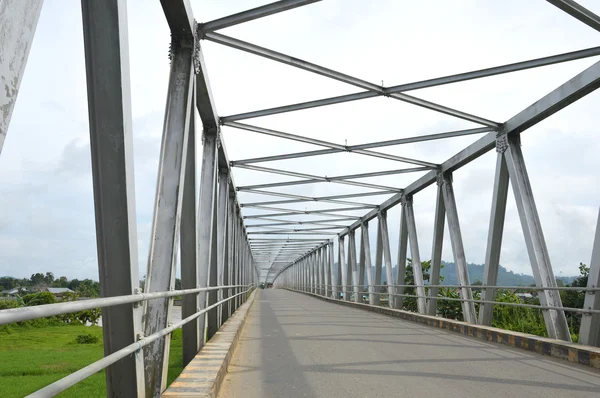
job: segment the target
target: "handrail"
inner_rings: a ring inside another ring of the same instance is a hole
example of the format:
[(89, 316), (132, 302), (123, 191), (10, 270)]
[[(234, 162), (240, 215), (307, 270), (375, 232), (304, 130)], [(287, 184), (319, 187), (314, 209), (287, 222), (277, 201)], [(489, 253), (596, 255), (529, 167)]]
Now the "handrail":
[(239, 288), (248, 287), (245, 285), (232, 285), (228, 286), (220, 286), (168, 291), (169, 292), (139, 293), (135, 294), (100, 298), (81, 301), (75, 301), (27, 307), (13, 308), (4, 310), (0, 310), (0, 325), (29, 320), (88, 310), (98, 308), (104, 308), (118, 305), (134, 303), (154, 299), (171, 297), (227, 288)]
[[(143, 347), (156, 340), (169, 334), (214, 308), (238, 296), (245, 294), (251, 290), (252, 285), (248, 285), (250, 287), (244, 291), (231, 296), (207, 307), (203, 309), (175, 324), (151, 335), (142, 338), (137, 342), (129, 345), (69, 375), (64, 377), (53, 383), (27, 396), (29, 398), (42, 398), (56, 395), (61, 392), (92, 375), (100, 371), (131, 354), (138, 353)], [(199, 290), (197, 289), (187, 289), (190, 290)]]

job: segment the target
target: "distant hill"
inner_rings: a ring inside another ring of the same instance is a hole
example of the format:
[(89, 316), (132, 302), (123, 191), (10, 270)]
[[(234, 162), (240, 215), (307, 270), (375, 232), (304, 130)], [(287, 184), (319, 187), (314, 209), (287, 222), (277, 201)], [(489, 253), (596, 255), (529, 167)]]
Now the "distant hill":
[[(528, 286), (536, 283), (533, 275), (515, 273), (500, 265), (499, 267), (498, 286)], [(456, 267), (453, 262), (446, 262), (442, 261), (443, 267), (440, 274), (445, 278), (441, 284), (448, 285), (457, 285)], [(470, 282), (472, 283), (483, 280), (483, 276), (484, 264), (467, 264)], [(571, 283), (575, 277), (559, 277), (565, 285)], [(397, 277), (397, 267), (393, 266), (393, 275), (395, 281)], [(385, 266), (382, 271), (382, 276), (384, 283), (386, 280)]]

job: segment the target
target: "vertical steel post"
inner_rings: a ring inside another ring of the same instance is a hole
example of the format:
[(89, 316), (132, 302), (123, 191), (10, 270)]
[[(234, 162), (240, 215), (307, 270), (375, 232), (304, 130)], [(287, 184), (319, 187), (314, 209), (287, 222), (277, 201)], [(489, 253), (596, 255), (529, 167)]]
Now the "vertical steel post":
[[(364, 222), (361, 227), (361, 236), (362, 240), (361, 251), (361, 265), (362, 263), (361, 272), (363, 276), (366, 270), (367, 275), (368, 293), (369, 304), (375, 304), (375, 294), (373, 279), (373, 269), (371, 259), (371, 255), (369, 235), (368, 223)], [(360, 286), (364, 286), (364, 279), (362, 285)]]
[(416, 225), (414, 216), (412, 195), (407, 197), (403, 197), (403, 201), (406, 203), (405, 207), (405, 211), (407, 222), (408, 233), (411, 251), (411, 257), (413, 270), (414, 280), (416, 287), (418, 312), (424, 314), (426, 311), (425, 290), (423, 286), (424, 283), (417, 237)]
[[(443, 185), (442, 185), (446, 214), (450, 236), (451, 244), (455, 261), (459, 285), (463, 286), (461, 289), (461, 299), (472, 300), (472, 290), (471, 290), (466, 260), (455, 199), (452, 183), (452, 178), (451, 174), (447, 173), (443, 175)], [(473, 302), (461, 301), (464, 321), (471, 323), (477, 323), (477, 319), (474, 304)]]
[[(139, 292), (138, 263), (133, 161), (133, 149), (129, 73), (126, 4), (122, 0), (109, 0), (101, 2), (82, 1), (82, 8), (92, 168), (97, 249), (101, 297), (128, 295)], [(137, 341), (142, 333), (142, 306), (131, 304), (102, 309), (104, 345), (104, 354), (109, 355)], [(143, 351), (136, 356), (129, 356), (108, 367), (106, 371), (107, 396), (145, 397)], [(23, 12), (38, 13), (41, 2), (24, 2), (13, 0), (11, 6), (23, 7)], [(33, 37), (34, 17), (29, 19)], [(25, 62), (24, 52), (20, 50), (23, 66)], [(4, 36), (13, 43), (16, 37)], [(10, 55), (3, 62), (10, 61)]]
[(387, 213), (382, 211), (379, 215), (379, 231), (381, 235), (381, 240), (383, 256), (383, 260), (385, 264), (388, 296), (388, 307), (393, 308), (394, 299), (394, 295), (395, 290), (393, 286), (393, 273), (388, 229), (387, 220)]
[(365, 286), (365, 254), (362, 236), (361, 232), (361, 239), (359, 243), (358, 241), (359, 247), (359, 255), (358, 260), (356, 264), (357, 268), (359, 296), (359, 302), (363, 302), (363, 298), (365, 290), (364, 288)]
[[(509, 177), (506, 162), (503, 153), (498, 150), (495, 175), (490, 219), (483, 277), (483, 284), (482, 288), (481, 299), (487, 301), (494, 301), (495, 295), (495, 288), (497, 281), (502, 240), (509, 183)], [(491, 326), (492, 322), (494, 304), (488, 303), (481, 303), (479, 311), (479, 323), (483, 325)]]
[[(224, 250), (225, 262), (223, 270), (223, 282), (227, 287), (223, 289), (223, 299), (231, 298), (232, 292), (230, 286), (232, 285), (231, 276), (231, 271), (233, 259), (232, 246), (232, 240), (234, 224), (234, 217), (235, 193), (230, 191), (228, 192), (229, 198), (227, 206), (227, 229), (225, 239), (225, 246)], [(224, 305), (222, 313), (222, 323), (225, 323), (231, 315), (231, 300), (228, 300)]]
[[(192, 40), (180, 40), (174, 37), (171, 44), (172, 60), (159, 165), (157, 187), (145, 289), (149, 293), (166, 291), (174, 289), (176, 263), (182, 203), (189, 128), (189, 121), (192, 115), (190, 108), (193, 84), (192, 57), (194, 44)], [(157, 340), (144, 347), (147, 396), (159, 396), (166, 387), (166, 382), (170, 344), (170, 334), (163, 339)], [(144, 335), (151, 335), (167, 327), (171, 319), (172, 299), (155, 299), (144, 302)]]
[(343, 296), (343, 299), (347, 301), (349, 295), (348, 290), (348, 284), (347, 282), (348, 278), (347, 271), (348, 273), (348, 268), (346, 264), (345, 245), (345, 240), (343, 236), (340, 236), (338, 240), (338, 266), (341, 271), (341, 284)]
[[(0, 4), (0, 24), (2, 31), (0, 35), (0, 153), (1, 154), (20, 86), (42, 7), (43, 0), (3, 0)], [(109, 5), (116, 9), (117, 3)]]
[(373, 281), (374, 292), (373, 297), (373, 301), (369, 304), (377, 305), (381, 305), (381, 285), (381, 279), (383, 263), (383, 250), (381, 228), (381, 215), (382, 214), (378, 213), (378, 225), (376, 239), (375, 269), (375, 273)]
[[(214, 209), (216, 205), (214, 192), (216, 187), (217, 159), (217, 135), (215, 131), (208, 131), (205, 129), (203, 133), (203, 155), (201, 171), (199, 204), (198, 205), (198, 247), (199, 287), (208, 287), (209, 269), (211, 260), (213, 229), (217, 228), (213, 221), (213, 217)], [(199, 327), (201, 334), (200, 349), (206, 340), (206, 316), (201, 316), (198, 319)], [(206, 308), (207, 298), (206, 292), (199, 293), (199, 310)]]
[[(196, 153), (195, 130), (195, 107), (193, 95), (190, 101), (190, 115), (184, 183), (184, 190), (182, 202), (180, 240), (180, 247), (181, 279), (182, 289), (189, 289), (196, 288), (199, 284), (198, 276), (197, 241), (197, 235), (196, 231), (197, 225), (196, 202)], [(200, 348), (200, 332), (197, 319), (188, 323), (182, 327), (183, 366), (187, 365), (195, 356)], [(182, 319), (190, 316), (198, 310), (198, 294), (191, 294), (182, 296)]]
[(394, 302), (394, 308), (399, 309), (403, 309), (403, 301), (404, 297), (400, 295), (403, 294), (405, 290), (404, 286), (406, 274), (407, 251), (408, 243), (408, 232), (406, 216), (406, 203), (402, 202), (401, 218), (400, 222), (399, 241), (397, 263), (398, 271), (396, 284), (398, 285), (395, 290), (396, 294)]
[[(520, 137), (517, 135), (508, 137), (504, 153), (522, 227), (529, 256), (537, 286), (544, 287), (557, 287), (551, 264), (533, 194), (520, 145)], [(564, 311), (550, 310), (543, 310), (548, 336), (553, 338), (571, 341), (570, 334)], [(539, 295), (540, 303), (547, 306), (562, 307), (562, 303), (558, 290), (542, 290)]]
[(323, 256), (324, 270), (325, 286), (325, 290), (324, 295), (327, 297), (331, 297), (331, 287), (332, 283), (331, 272), (331, 266), (329, 253), (330, 243), (323, 247)]
[(338, 289), (339, 289), (341, 275), (339, 269), (339, 262), (337, 265), (337, 273), (336, 270), (336, 265), (334, 261), (334, 243), (333, 238), (329, 243), (329, 255), (328, 259), (330, 267), (331, 277), (330, 281), (331, 281), (331, 298), (339, 299)]
[(351, 273), (352, 277), (352, 281), (351, 283), (353, 287), (354, 297), (354, 301), (359, 304), (360, 300), (360, 292), (359, 279), (357, 259), (356, 251), (355, 234), (355, 230), (349, 231), (348, 262), (348, 267)]
[[(432, 251), (430, 277), (430, 285), (440, 285), (441, 260), (443, 244), (445, 217), (445, 207), (442, 188), (443, 182), (443, 178), (442, 174), (438, 174), (437, 183), (437, 190), (435, 214), (434, 219)], [(437, 300), (439, 288), (437, 287), (430, 287), (429, 290), (427, 306), (427, 311), (428, 315), (436, 316), (437, 312)]]
[[(581, 322), (579, 341), (582, 344), (600, 347), (600, 314), (583, 314)], [(600, 287), (600, 212), (599, 212), (594, 242), (593, 247), (587, 286), (589, 288), (595, 288)], [(600, 292), (596, 291), (588, 291), (585, 296), (583, 309), (591, 310), (600, 310)]]
[[(218, 198), (217, 243), (217, 286), (225, 286), (226, 264), (226, 245), (228, 218), (229, 182), (229, 172), (227, 167), (220, 167), (218, 175), (219, 194)], [(217, 308), (217, 330), (223, 322), (223, 304)], [(225, 297), (224, 288), (217, 291), (217, 301), (221, 301)]]

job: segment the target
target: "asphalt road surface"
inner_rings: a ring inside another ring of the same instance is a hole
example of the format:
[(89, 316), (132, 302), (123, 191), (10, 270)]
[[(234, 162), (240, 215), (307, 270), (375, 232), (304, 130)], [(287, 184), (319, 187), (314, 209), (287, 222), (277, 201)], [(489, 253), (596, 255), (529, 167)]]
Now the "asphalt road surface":
[(455, 333), (327, 302), (298, 293), (276, 289), (267, 289), (259, 291), (250, 311), (219, 396), (225, 398), (280, 397), (445, 397), (516, 397), (539, 398), (562, 397), (600, 397), (600, 372), (591, 368), (501, 345), (463, 336)]

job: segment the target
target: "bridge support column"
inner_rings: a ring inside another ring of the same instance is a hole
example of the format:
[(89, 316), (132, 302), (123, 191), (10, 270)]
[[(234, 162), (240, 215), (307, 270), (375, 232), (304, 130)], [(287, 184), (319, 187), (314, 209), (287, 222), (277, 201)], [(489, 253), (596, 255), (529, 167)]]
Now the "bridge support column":
[(414, 278), (414, 282), (416, 286), (417, 298), (417, 307), (419, 313), (424, 314), (426, 311), (425, 290), (423, 286), (423, 276), (417, 237), (416, 225), (414, 216), (412, 196), (407, 197), (403, 197), (403, 201), (405, 204), (405, 212), (407, 220), (407, 225), (411, 251), (411, 256)]
[(381, 285), (383, 262), (383, 246), (381, 228), (381, 218), (379, 213), (378, 216), (378, 223), (376, 239), (375, 267), (374, 273), (374, 277), (372, 282), (373, 288), (373, 305), (380, 305), (381, 301)]
[(341, 281), (343, 296), (343, 300), (348, 301), (349, 299), (349, 285), (348, 281), (350, 278), (348, 272), (349, 272), (348, 265), (346, 260), (345, 247), (345, 239), (342, 235), (340, 238), (339, 236), (338, 255), (338, 265), (341, 271)]
[(399, 237), (399, 241), (397, 261), (397, 265), (398, 269), (396, 294), (394, 302), (394, 308), (399, 309), (403, 309), (403, 303), (404, 297), (400, 295), (403, 294), (405, 290), (404, 283), (405, 285), (407, 255), (408, 239), (408, 232), (406, 214), (406, 203), (401, 201), (401, 215)]
[[(393, 285), (394, 284), (392, 263), (388, 229), (387, 220), (387, 212), (382, 212), (378, 214), (379, 220), (379, 229), (381, 237), (381, 244), (382, 248), (383, 260), (385, 264), (386, 272), (386, 277), (388, 297), (388, 306), (393, 309), (394, 303), (394, 295), (395, 289)], [(381, 281), (381, 277), (376, 280)], [(381, 269), (379, 272), (381, 273)]]
[[(503, 136), (498, 139), (506, 139), (505, 151), (504, 153), (522, 227), (536, 285), (542, 287), (556, 287), (556, 283), (542, 230), (541, 225), (528, 175), (520, 145), (520, 138), (518, 134), (510, 137)], [(549, 337), (567, 341), (571, 341), (570, 334), (564, 311), (550, 310), (543, 310), (547, 330)], [(539, 294), (540, 304), (548, 306), (562, 307), (562, 303), (558, 290), (544, 290)]]
[[(430, 277), (430, 285), (440, 285), (441, 258), (443, 245), (443, 241), (445, 218), (445, 208), (442, 185), (443, 185), (443, 177), (438, 174), (436, 204), (434, 220), (432, 251)], [(428, 296), (427, 311), (428, 314), (434, 316), (437, 314), (437, 299), (439, 288), (437, 287), (430, 287)]]
[[(334, 253), (334, 243), (332, 239), (328, 245), (328, 258), (330, 273), (330, 282), (331, 288), (330, 297), (337, 299), (339, 299), (338, 288), (340, 284), (338, 280), (340, 276), (339, 271), (339, 263), (338, 266), (337, 273), (335, 272)], [(338, 277), (336, 280), (336, 273)]]
[[(159, 163), (158, 181), (145, 290), (150, 293), (170, 290), (174, 289), (177, 252), (184, 186), (189, 127), (189, 121), (193, 114), (190, 107), (193, 90), (193, 76), (192, 57), (194, 45), (194, 40), (183, 40), (173, 37), (171, 45), (172, 57), (171, 73), (169, 81), (166, 114)], [(146, 391), (149, 396), (158, 396), (166, 387), (168, 363), (170, 347), (170, 334), (144, 347), (146, 379)], [(150, 300), (145, 303), (144, 334), (148, 336), (166, 328), (171, 321), (172, 298)]]
[[(361, 293), (362, 291), (362, 286), (364, 286), (364, 274), (366, 270), (367, 275), (368, 293), (369, 304), (375, 304), (375, 293), (373, 283), (373, 269), (371, 261), (371, 253), (369, 237), (368, 223), (363, 223), (361, 227), (361, 238), (362, 242), (361, 249), (361, 262), (362, 266), (358, 273), (363, 274), (363, 278), (358, 278), (363, 280), (358, 283), (361, 285)], [(362, 293), (360, 302), (362, 302)]]
[[(218, 198), (217, 243), (217, 286), (225, 286), (226, 271), (227, 249), (226, 245), (227, 235), (229, 196), (229, 172), (227, 167), (220, 167), (218, 176), (219, 194)], [(223, 313), (224, 305), (220, 305), (217, 309), (217, 329), (223, 324)], [(217, 301), (221, 301), (226, 295), (225, 289), (221, 289), (217, 291)]]
[[(495, 175), (489, 228), (485, 262), (484, 267), (482, 292), (481, 299), (485, 301), (494, 301), (496, 289), (489, 286), (496, 286), (498, 274), (501, 248), (509, 183), (509, 177), (506, 162), (503, 153), (498, 150)], [(492, 323), (494, 305), (489, 303), (481, 303), (479, 313), (479, 323), (490, 327)]]
[[(188, 140), (184, 182), (184, 190), (182, 202), (180, 239), (181, 285), (182, 289), (192, 289), (199, 286), (197, 239), (196, 186), (196, 147), (194, 115), (195, 107), (193, 95), (190, 101), (190, 114)], [(198, 318), (183, 326), (182, 333), (183, 366), (186, 366), (194, 357), (199, 350), (201, 334), (198, 325)], [(198, 294), (182, 296), (182, 319), (192, 315), (197, 311), (199, 304), (199, 298)]]
[[(467, 266), (459, 220), (452, 183), (452, 178), (451, 174), (447, 173), (442, 176), (443, 181), (442, 188), (447, 219), (452, 249), (453, 251), (459, 285), (463, 286), (461, 289), (461, 299), (473, 300), (470, 284)], [(461, 301), (462, 307), (463, 317), (466, 322), (473, 323), (477, 323), (477, 319), (474, 304), (473, 302)]]
[(360, 295), (359, 274), (357, 257), (356, 250), (355, 234), (355, 230), (349, 231), (348, 262), (348, 267), (352, 274), (352, 281), (351, 283), (353, 287), (354, 297), (354, 301), (359, 304), (360, 300)]

